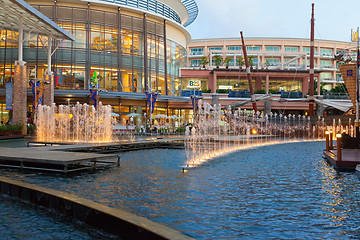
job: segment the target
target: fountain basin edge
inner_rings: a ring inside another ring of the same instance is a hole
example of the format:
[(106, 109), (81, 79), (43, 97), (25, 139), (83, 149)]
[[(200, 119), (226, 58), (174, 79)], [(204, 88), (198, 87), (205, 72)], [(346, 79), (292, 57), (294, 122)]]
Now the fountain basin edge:
[(119, 236), (123, 239), (186, 239), (194, 239), (185, 235), (178, 231), (165, 226), (159, 223), (153, 222), (146, 218), (138, 216), (120, 209), (102, 205), (93, 201), (70, 194), (64, 192), (46, 188), (35, 185), (14, 180), (4, 177), (0, 177), (0, 193), (24, 201), (39, 205), (51, 209), (95, 227)]

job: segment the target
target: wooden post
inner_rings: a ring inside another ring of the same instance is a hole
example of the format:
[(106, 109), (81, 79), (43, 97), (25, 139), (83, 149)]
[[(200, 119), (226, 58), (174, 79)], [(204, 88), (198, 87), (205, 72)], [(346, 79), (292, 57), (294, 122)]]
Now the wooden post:
[(339, 132), (337, 135), (336, 133), (337, 145), (337, 161), (342, 161), (342, 153), (341, 144), (342, 146), (341, 142), (342, 144), (341, 138), (342, 136)]
[(242, 44), (243, 53), (245, 62), (247, 78), (248, 79), (249, 87), (251, 97), (252, 107), (256, 114), (257, 111), (257, 107), (256, 100), (252, 83), (252, 80), (250, 68), (247, 53), (246, 46), (244, 40), (242, 31), (239, 33), (241, 34)]
[(330, 138), (329, 140), (330, 137), (329, 136), (330, 132), (328, 131), (325, 132), (326, 144), (326, 151), (329, 151), (330, 149), (330, 144), (329, 146), (330, 142), (329, 144), (330, 140), (329, 142)]
[(329, 148), (331, 151), (333, 148), (333, 131), (330, 131), (329, 140), (330, 141)]

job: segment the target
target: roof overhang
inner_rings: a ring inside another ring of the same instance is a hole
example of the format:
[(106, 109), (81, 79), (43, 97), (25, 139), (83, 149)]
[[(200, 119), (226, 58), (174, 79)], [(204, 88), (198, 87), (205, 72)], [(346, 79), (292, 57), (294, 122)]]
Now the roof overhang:
[(189, 17), (188, 9), (185, 6), (181, 1), (177, 0), (157, 0), (160, 2), (166, 5), (176, 11), (176, 12), (179, 16), (181, 20), (181, 24), (184, 25), (187, 21)]
[(66, 31), (54, 22), (29, 4), (22, 0), (0, 0), (0, 28), (15, 31), (19, 30), (19, 22), (21, 18), (23, 22), (23, 27), (24, 31), (30, 32), (31, 31), (40, 35), (46, 36), (50, 36), (56, 39), (61, 39), (75, 41), (75, 37)]

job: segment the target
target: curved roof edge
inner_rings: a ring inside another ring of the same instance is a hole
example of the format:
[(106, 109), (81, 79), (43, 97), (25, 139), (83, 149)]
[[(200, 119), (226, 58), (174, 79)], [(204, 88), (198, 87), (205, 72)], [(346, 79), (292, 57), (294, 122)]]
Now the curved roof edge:
[(183, 3), (188, 11), (189, 17), (187, 21), (186, 21), (184, 25), (185, 27), (189, 25), (197, 18), (199, 10), (198, 11), (198, 7), (195, 1), (196, 0), (178, 0), (181, 1)]
[(179, 16), (181, 20), (181, 24), (184, 25), (187, 21), (189, 18), (189, 12), (185, 5), (180, 1), (178, 0), (157, 0), (157, 1), (162, 3), (166, 5), (176, 11), (176, 12)]
[[(186, 37), (186, 43), (189, 44), (191, 40), (191, 35), (189, 31), (182, 25), (175, 21), (162, 15), (158, 14), (138, 8), (133, 7), (117, 3), (107, 2), (99, 0), (80, 0), (85, 3), (89, 2), (93, 4), (99, 4), (99, 6), (103, 6), (105, 5), (111, 7), (117, 7), (115, 8), (121, 7), (121, 9), (125, 9), (128, 11), (138, 13), (146, 13), (147, 15), (157, 19), (163, 20), (165, 19), (167, 23), (179, 29)], [(188, 46), (182, 46), (185, 48)]]

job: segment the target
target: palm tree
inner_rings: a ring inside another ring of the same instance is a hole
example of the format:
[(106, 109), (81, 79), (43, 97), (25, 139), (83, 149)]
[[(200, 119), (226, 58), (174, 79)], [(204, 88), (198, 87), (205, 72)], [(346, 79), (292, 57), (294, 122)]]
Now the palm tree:
[(220, 64), (221, 66), (222, 60), (222, 59), (220, 55), (215, 55), (213, 60), (215, 64), (216, 68), (219, 68)]
[(240, 67), (240, 69), (242, 69), (242, 65), (243, 66), (245, 62), (244, 63), (244, 58), (242, 56), (238, 56), (240, 57), (237, 59), (238, 64)]
[(226, 57), (225, 57), (224, 61), (226, 68), (228, 68), (231, 61), (232, 61), (232, 57), (228, 56)]
[(207, 56), (203, 56), (202, 58), (201, 56), (200, 65), (203, 66), (204, 69), (208, 63), (209, 63), (208, 58)]
[(252, 68), (254, 65), (253, 60), (253, 56), (248, 56), (248, 60), (250, 68)]

